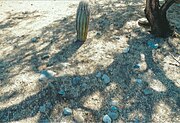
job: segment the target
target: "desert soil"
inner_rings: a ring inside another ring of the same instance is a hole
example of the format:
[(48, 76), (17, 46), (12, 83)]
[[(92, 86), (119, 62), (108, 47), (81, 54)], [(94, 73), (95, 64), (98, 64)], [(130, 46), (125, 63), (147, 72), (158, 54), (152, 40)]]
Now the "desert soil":
[[(68, 123), (77, 122), (79, 123), (102, 122), (104, 116), (108, 114), (114, 123), (137, 122), (175, 123), (180, 122), (180, 56), (180, 40), (179, 36), (180, 32), (180, 4), (174, 4), (168, 11), (168, 18), (176, 33), (175, 37), (171, 37), (164, 39), (155, 37), (149, 33), (149, 28), (145, 28), (138, 25), (138, 20), (144, 17), (145, 0), (106, 0), (90, 1), (91, 14), (89, 27), (88, 38), (83, 44), (76, 43), (75, 16), (79, 0), (73, 1), (60, 1), (27, 1), (23, 1), (0, 1), (0, 122), (17, 122), (19, 123), (30, 122), (34, 123), (39, 122), (64, 122)], [(69, 115), (65, 116), (64, 109), (69, 108)]]

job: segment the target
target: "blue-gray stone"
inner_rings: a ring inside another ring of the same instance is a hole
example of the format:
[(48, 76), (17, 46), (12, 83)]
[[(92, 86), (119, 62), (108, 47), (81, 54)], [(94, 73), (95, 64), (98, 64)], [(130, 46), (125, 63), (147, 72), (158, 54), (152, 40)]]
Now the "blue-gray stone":
[(41, 74), (39, 78), (39, 81), (44, 81), (48, 79), (44, 74)]
[(133, 66), (133, 68), (138, 69), (142, 66), (139, 64), (137, 64)]
[(118, 112), (108, 112), (108, 116), (113, 120), (116, 120), (117, 119), (119, 115)]
[(136, 79), (136, 83), (138, 84), (142, 84), (142, 79)]
[(70, 108), (66, 107), (65, 109), (64, 107), (63, 114), (66, 116), (68, 116), (72, 114), (72, 110)]
[(151, 95), (153, 93), (152, 90), (148, 89), (144, 89), (143, 92), (145, 95)]
[(41, 71), (41, 74), (39, 80), (41, 81), (54, 77), (56, 73), (50, 70), (46, 71), (48, 70), (45, 70)]
[(103, 118), (103, 123), (112, 123), (112, 122), (111, 118), (107, 115), (106, 114)]
[(33, 37), (35, 38), (33, 38), (30, 40), (34, 43), (35, 42), (37, 42), (37, 38)]
[(100, 73), (102, 72), (98, 72), (96, 75), (97, 78), (100, 78), (102, 74)]
[(128, 47), (124, 49), (123, 52), (124, 53), (128, 53), (130, 49), (129, 47)]
[(157, 49), (159, 45), (158, 44), (151, 41), (147, 41), (149, 42), (147, 43), (149, 47), (153, 49)]
[(58, 90), (58, 94), (64, 96), (65, 96), (65, 91), (64, 90), (60, 90), (59, 92)]
[(115, 106), (111, 106), (110, 109), (111, 112), (118, 112), (119, 111), (118, 107)]
[(39, 111), (43, 113), (46, 112), (46, 107), (47, 106), (43, 105), (41, 107), (40, 105)]
[(110, 81), (110, 79), (108, 75), (104, 74), (103, 73), (102, 79), (105, 84), (108, 84)]

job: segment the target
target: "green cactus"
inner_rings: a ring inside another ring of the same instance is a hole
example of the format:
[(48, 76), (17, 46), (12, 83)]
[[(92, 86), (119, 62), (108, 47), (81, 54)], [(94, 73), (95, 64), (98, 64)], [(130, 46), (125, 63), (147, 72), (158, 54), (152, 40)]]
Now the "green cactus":
[(89, 21), (90, 11), (89, 7), (88, 2), (84, 1), (81, 1), (79, 4), (77, 11), (76, 18), (76, 25), (77, 37), (77, 41), (79, 41), (84, 42), (87, 38), (88, 29)]

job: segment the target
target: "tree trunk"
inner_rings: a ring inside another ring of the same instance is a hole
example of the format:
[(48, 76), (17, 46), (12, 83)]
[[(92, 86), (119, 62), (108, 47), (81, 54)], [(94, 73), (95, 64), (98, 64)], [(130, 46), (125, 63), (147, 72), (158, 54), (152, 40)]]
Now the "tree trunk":
[(151, 28), (151, 33), (158, 37), (166, 37), (172, 34), (172, 30), (171, 29), (168, 21), (166, 16), (166, 12), (171, 5), (176, 1), (174, 0), (166, 0), (166, 1), (160, 8), (159, 0), (146, 0), (146, 4), (145, 13), (147, 19), (150, 24)]

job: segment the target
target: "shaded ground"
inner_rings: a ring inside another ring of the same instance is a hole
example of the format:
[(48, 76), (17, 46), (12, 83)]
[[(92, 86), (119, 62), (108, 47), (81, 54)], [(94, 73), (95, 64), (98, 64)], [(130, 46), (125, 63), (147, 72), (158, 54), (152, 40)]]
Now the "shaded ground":
[[(82, 45), (75, 43), (76, 38), (75, 25), (75, 12), (79, 1), (64, 2), (60, 1), (49, 1), (43, 2), (39, 1), (9, 2), (4, 1), (0, 3), (1, 14), (0, 27), (0, 109), (0, 122), (7, 122), (72, 122), (75, 120), (84, 119), (84, 122), (102, 122), (102, 117), (109, 112), (112, 102), (117, 102), (116, 106), (119, 108), (119, 117), (113, 122), (180, 122), (180, 116), (179, 112), (180, 102), (179, 91), (180, 83), (180, 72), (179, 63), (180, 39), (177, 37), (165, 39), (156, 38), (148, 33), (148, 29), (138, 26), (137, 21), (144, 16), (144, 0), (116, 0), (112, 2), (106, 1), (91, 2), (91, 18), (88, 36), (88, 40)], [(168, 12), (168, 17), (178, 34), (180, 27), (179, 19), (180, 15), (179, 5), (173, 5)], [(53, 70), (56, 74), (54, 77), (45, 81), (39, 81), (40, 74), (42, 70)], [(63, 116), (62, 114), (64, 107), (70, 107), (73, 111), (72, 116)], [(110, 84), (105, 84), (101, 77), (105, 74), (110, 78)], [(158, 48), (153, 48), (148, 46), (148, 41), (158, 43)], [(79, 77), (79, 82), (73, 85), (73, 79)], [(66, 93), (63, 96), (57, 93), (62, 90)], [(41, 107), (45, 105), (45, 111), (40, 111)], [(136, 68), (136, 64), (140, 64), (140, 68)], [(130, 51), (125, 52), (126, 48)]]

